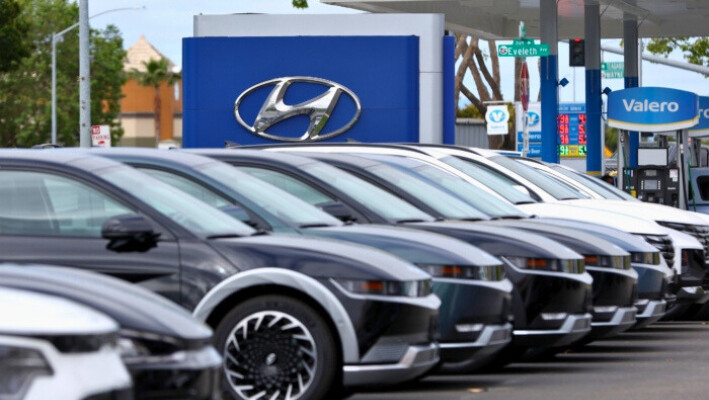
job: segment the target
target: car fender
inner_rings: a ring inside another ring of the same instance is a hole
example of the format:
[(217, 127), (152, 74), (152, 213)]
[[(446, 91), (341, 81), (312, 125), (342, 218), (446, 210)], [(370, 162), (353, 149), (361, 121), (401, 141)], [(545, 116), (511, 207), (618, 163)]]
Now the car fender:
[(316, 302), (327, 312), (328, 316), (333, 323), (341, 340), (343, 363), (353, 363), (359, 361), (359, 351), (357, 338), (354, 327), (344, 307), (329, 289), (313, 278), (293, 271), (279, 268), (258, 268), (233, 275), (212, 288), (202, 299), (193, 312), (194, 317), (202, 321), (206, 321), (210, 315), (219, 304), (233, 294), (252, 287), (266, 285), (277, 285), (292, 288), (308, 296)]

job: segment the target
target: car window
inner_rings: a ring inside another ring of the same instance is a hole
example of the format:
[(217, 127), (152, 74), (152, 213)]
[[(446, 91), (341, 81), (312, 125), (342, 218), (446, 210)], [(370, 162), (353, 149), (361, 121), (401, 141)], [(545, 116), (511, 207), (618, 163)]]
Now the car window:
[(514, 204), (520, 204), (533, 203), (536, 201), (528, 194), (524, 193), (515, 187), (520, 185), (507, 177), (478, 164), (471, 161), (467, 162), (461, 159), (451, 156), (445, 156), (439, 160), (457, 169), (486, 186), (490, 188), (504, 198)]
[(292, 226), (301, 227), (321, 225), (326, 226), (341, 226), (341, 222), (327, 213), (293, 195), (251, 175), (238, 170), (232, 166), (219, 162), (215, 162), (200, 167), (200, 171), (211, 178), (232, 189), (250, 202), (281, 220), (287, 222)]
[(101, 237), (101, 229), (104, 222), (114, 216), (134, 213), (134, 211), (113, 200), (97, 190), (82, 183), (68, 178), (47, 173), (24, 171), (1, 171), (0, 179), (0, 234), (11, 235), (61, 236), (76, 237)]
[(238, 169), (247, 173), (257, 178), (265, 181), (279, 188), (312, 205), (318, 205), (328, 203), (334, 201), (332, 198), (304, 183), (288, 175), (272, 170), (255, 167), (238, 167)]
[(181, 190), (193, 196), (214, 207), (218, 208), (226, 206), (231, 204), (231, 202), (203, 186), (189, 179), (174, 173), (158, 169), (143, 167), (137, 167), (140, 171), (152, 176), (157, 179)]
[(389, 184), (406, 192), (437, 212), (445, 218), (458, 219), (488, 219), (487, 215), (479, 211), (458, 198), (421, 179), (406, 173), (397, 168), (384, 164), (380, 164), (368, 168), (369, 171)]
[(589, 198), (567, 184), (561, 182), (538, 171), (533, 168), (523, 164), (516, 160), (503, 156), (495, 156), (490, 159), (515, 173), (528, 180), (542, 189), (558, 200)]

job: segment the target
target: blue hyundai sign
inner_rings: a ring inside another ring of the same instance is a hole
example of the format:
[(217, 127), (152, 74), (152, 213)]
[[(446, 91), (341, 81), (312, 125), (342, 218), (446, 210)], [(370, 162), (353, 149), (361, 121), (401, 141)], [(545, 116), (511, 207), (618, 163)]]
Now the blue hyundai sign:
[(348, 139), (364, 142), (419, 142), (419, 39), (414, 36), (302, 36), (298, 37), (200, 37), (183, 39), (183, 76), (184, 92), (183, 115), (183, 147), (223, 147), (226, 140), (242, 144), (261, 144), (285, 141), (344, 141)]
[(709, 135), (709, 97), (705, 96), (699, 96), (699, 121), (697, 125), (690, 129), (691, 136), (700, 136)]
[(610, 92), (608, 103), (608, 122), (610, 126), (621, 129), (650, 132), (657, 132), (684, 129), (692, 127), (698, 123), (698, 98), (696, 94), (689, 92), (675, 89), (655, 87), (637, 87)]

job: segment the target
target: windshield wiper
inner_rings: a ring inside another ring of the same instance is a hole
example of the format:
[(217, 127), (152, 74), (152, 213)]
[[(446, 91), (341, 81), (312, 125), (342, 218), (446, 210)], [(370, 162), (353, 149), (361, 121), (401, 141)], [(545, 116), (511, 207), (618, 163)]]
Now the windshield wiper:
[(309, 228), (328, 227), (332, 227), (333, 225), (325, 223), (306, 223), (299, 225), (298, 228)]
[(520, 201), (513, 203), (516, 205), (533, 204), (537, 203), (536, 202), (532, 200), (522, 200), (524, 201)]
[(232, 238), (237, 238), (244, 237), (244, 235), (237, 234), (233, 233), (227, 233), (223, 234), (218, 234), (212, 235), (205, 237), (208, 239), (213, 239)]
[(459, 221), (474, 222), (486, 220), (483, 218), (475, 217), (471, 217), (469, 218), (460, 218), (458, 219)]
[(421, 219), (401, 219), (394, 222), (399, 223), (413, 223), (422, 222), (426, 222), (425, 220)]

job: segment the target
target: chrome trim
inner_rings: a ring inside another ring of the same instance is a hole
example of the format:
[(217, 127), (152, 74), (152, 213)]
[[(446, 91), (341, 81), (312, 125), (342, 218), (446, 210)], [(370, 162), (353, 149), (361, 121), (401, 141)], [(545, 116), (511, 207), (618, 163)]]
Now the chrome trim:
[(665, 300), (651, 300), (645, 307), (642, 313), (636, 315), (636, 319), (640, 320), (641, 319), (646, 319), (663, 316), (666, 310), (666, 306), (667, 304)]
[[(477, 340), (473, 342), (455, 343), (440, 343), (439, 345), (441, 349), (461, 349), (483, 347), (509, 343), (512, 339), (512, 325), (509, 323), (502, 325), (488, 325), (484, 327)], [(492, 339), (495, 333), (502, 332), (507, 331), (506, 339), (494, 341)]]
[[(569, 315), (564, 322), (561, 327), (555, 330), (514, 330), (513, 334), (517, 336), (555, 335), (560, 335), (585, 332), (590, 332), (592, 317), (590, 313), (580, 315), (576, 314)], [(580, 322), (584, 320), (588, 322), (583, 329), (573, 329)]]
[(591, 324), (592, 328), (602, 327), (619, 326), (628, 325), (632, 325), (636, 323), (636, 314), (637, 310), (634, 306), (632, 307), (618, 307), (610, 321), (606, 322), (592, 322)]
[[(301, 76), (275, 78), (259, 83), (248, 88), (238, 96), (234, 104), (234, 115), (239, 124), (257, 136), (273, 140), (291, 142), (312, 142), (327, 139), (338, 135), (350, 129), (358, 120), (362, 110), (361, 102), (354, 92), (341, 84), (320, 78)], [(342, 127), (333, 131), (321, 134), (336, 106), (342, 93), (347, 94), (355, 103), (355, 113), (351, 120)], [(284, 98), (290, 85), (297, 82), (313, 83), (328, 87), (327, 91), (309, 100), (293, 105), (285, 105)], [(242, 100), (255, 91), (266, 86), (274, 86), (262, 106), (252, 125), (247, 124), (243, 119), (239, 111)], [(269, 134), (265, 131), (279, 122), (299, 115), (305, 115), (309, 117), (310, 123), (306, 131), (299, 137), (286, 137)]]
[(393, 384), (410, 380), (423, 374), (430, 369), (437, 365), (440, 359), (438, 353), (439, 349), (437, 343), (432, 343), (428, 345), (414, 346), (410, 346), (399, 362), (395, 364), (363, 365), (345, 365), (343, 368), (344, 377), (343, 382), (345, 386), (355, 386), (371, 384)]
[(340, 337), (344, 363), (359, 361), (359, 348), (357, 338), (353, 324), (345, 308), (330, 290), (313, 278), (293, 271), (280, 268), (258, 268), (230, 276), (210, 290), (202, 299), (193, 312), (194, 317), (202, 321), (206, 321), (211, 313), (220, 303), (233, 294), (245, 289), (256, 286), (273, 284), (292, 288), (308, 296), (319, 304), (326, 312), (335, 326)]

